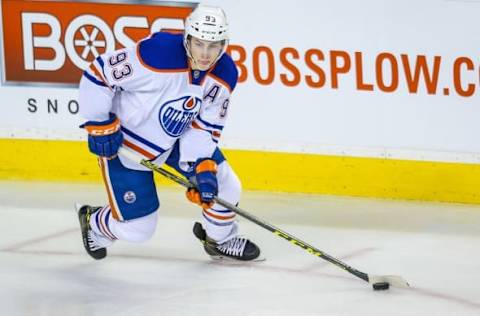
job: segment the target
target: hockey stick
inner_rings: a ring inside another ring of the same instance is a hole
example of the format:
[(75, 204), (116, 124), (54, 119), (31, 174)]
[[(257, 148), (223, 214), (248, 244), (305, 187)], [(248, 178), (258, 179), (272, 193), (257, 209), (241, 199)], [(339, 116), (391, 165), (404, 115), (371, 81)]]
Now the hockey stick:
[[(372, 284), (374, 290), (386, 290), (391, 285), (395, 287), (406, 288), (410, 286), (402, 277), (393, 275), (370, 275), (360, 271), (314, 247), (305, 242), (274, 226), (252, 215), (240, 208), (218, 197), (214, 197), (215, 202), (231, 210), (241, 216), (258, 225), (293, 244), (302, 248), (311, 254), (321, 258), (365, 281)], [(195, 188), (195, 185), (187, 179), (178, 176), (142, 157), (138, 154), (124, 148), (120, 148), (119, 154), (146, 167), (151, 170), (159, 173), (169, 179), (187, 188)]]

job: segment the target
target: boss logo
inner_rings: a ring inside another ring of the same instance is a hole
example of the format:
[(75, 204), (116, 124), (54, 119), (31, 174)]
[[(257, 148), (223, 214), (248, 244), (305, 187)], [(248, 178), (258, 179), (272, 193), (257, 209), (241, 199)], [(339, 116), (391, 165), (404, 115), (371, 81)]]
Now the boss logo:
[(170, 2), (166, 3), (146, 4), (143, 0), (137, 4), (119, 4), (75, 1), (68, 2), (5, 0), (2, 4), (4, 35), (5, 81), (22, 82), (41, 82), (78, 83), (82, 71), (100, 54), (131, 45), (150, 34), (162, 30), (182, 32), (184, 26), (184, 19), (193, 9), (192, 4)]

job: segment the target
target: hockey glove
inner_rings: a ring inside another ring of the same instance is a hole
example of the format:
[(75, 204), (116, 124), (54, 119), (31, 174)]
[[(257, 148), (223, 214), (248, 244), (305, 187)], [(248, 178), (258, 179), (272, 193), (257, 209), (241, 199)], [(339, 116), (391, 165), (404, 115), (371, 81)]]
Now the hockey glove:
[(89, 121), (81, 125), (80, 128), (85, 128), (88, 133), (88, 144), (90, 152), (103, 157), (114, 157), (117, 153), (123, 141), (123, 135), (120, 129), (120, 122), (116, 115), (110, 112), (110, 119), (101, 122)]
[(199, 204), (202, 208), (207, 209), (212, 207), (214, 203), (214, 198), (218, 193), (218, 184), (216, 176), (217, 170), (217, 164), (211, 159), (208, 158), (198, 159), (195, 165), (195, 175), (198, 189), (192, 188), (188, 189), (186, 193), (188, 200), (194, 203)]

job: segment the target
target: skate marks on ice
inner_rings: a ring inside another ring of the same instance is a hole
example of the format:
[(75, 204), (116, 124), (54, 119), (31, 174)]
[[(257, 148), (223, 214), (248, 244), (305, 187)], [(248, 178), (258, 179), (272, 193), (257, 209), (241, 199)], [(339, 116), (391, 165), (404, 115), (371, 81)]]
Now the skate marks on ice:
[[(214, 315), (219, 303), (222, 308), (232, 307), (233, 301), (218, 302), (217, 295), (226, 295), (234, 300), (251, 299), (250, 311), (245, 308), (231, 315), (315, 315), (322, 314), (362, 316), (385, 310), (391, 315), (413, 315), (424, 312), (437, 316), (458, 315), (467, 316), (480, 314), (480, 295), (478, 291), (480, 259), (474, 253), (480, 243), (480, 232), (475, 236), (473, 226), (480, 222), (480, 211), (456, 205), (450, 213), (447, 205), (414, 204), (397, 202), (381, 202), (316, 196), (286, 195), (273, 207), (265, 201), (278, 200), (278, 195), (246, 195), (247, 209), (347, 263), (367, 273), (400, 274), (412, 284), (411, 290), (393, 289), (383, 292), (373, 292), (370, 285), (313, 256), (243, 220), (241, 230), (260, 245), (267, 261), (244, 265), (232, 265), (210, 260), (190, 231), (198, 211), (184, 202), (183, 193), (176, 190), (160, 192), (163, 202), (156, 234), (149, 243), (138, 245), (115, 244), (106, 260), (96, 263), (83, 251), (77, 217), (72, 214), (72, 201), (78, 200), (78, 195), (86, 195), (82, 200), (102, 200), (103, 197), (88, 197), (103, 188), (57, 195), (63, 189), (47, 185), (45, 190), (37, 183), (34, 195), (25, 197), (28, 189), (16, 185), (1, 187), (0, 228), (2, 235), (0, 242), (0, 305), (6, 314), (13, 316), (32, 314), (57, 316), (50, 306), (69, 303), (66, 308), (87, 306), (91, 315), (102, 315), (125, 309), (125, 313), (149, 315)], [(355, 216), (361, 217), (370, 225), (383, 222), (391, 210), (400, 213), (406, 211), (405, 216), (396, 215), (394, 221), (408, 229), (389, 230), (395, 226), (390, 222), (380, 230), (372, 231), (372, 226), (362, 229), (354, 228)], [(280, 206), (294, 197), (303, 206), (295, 209), (298, 222), (291, 223), (291, 205)], [(24, 311), (28, 306), (43, 307), (39, 313)], [(88, 292), (106, 291), (98, 297)], [(341, 226), (345, 219), (352, 222), (350, 226)], [(68, 297), (66, 293), (75, 293), (79, 299)], [(418, 211), (421, 222), (414, 219)], [(422, 208), (431, 208), (427, 213)], [(408, 223), (402, 223), (403, 216)]]
[[(201, 270), (210, 269), (214, 267), (220, 269), (224, 272), (228, 269), (235, 271), (250, 270), (254, 273), (267, 274), (280, 277), (286, 274), (302, 278), (312, 279), (312, 283), (321, 284), (327, 279), (329, 283), (334, 282), (348, 283), (355, 287), (359, 292), (370, 291), (369, 286), (336, 268), (330, 272), (320, 271), (332, 265), (328, 263), (313, 257), (309, 260), (300, 260), (309, 263), (301, 267), (295, 267), (295, 264), (286, 265), (278, 260), (270, 260), (270, 262), (234, 262), (230, 260), (213, 260), (204, 254), (202, 249), (197, 249), (195, 257), (170, 255), (168, 251), (160, 250), (151, 253), (162, 253), (157, 255), (138, 252), (133, 254), (125, 252), (113, 251), (106, 260), (116, 261), (120, 266), (125, 259), (133, 264), (142, 265), (142, 261), (152, 262), (161, 265), (165, 264), (170, 265), (194, 264)], [(14, 255), (28, 255), (31, 261), (37, 257), (43, 257), (50, 256), (54, 258), (65, 256), (72, 257), (74, 261), (93, 264), (92, 260), (78, 247), (77, 251), (69, 251), (62, 248), (62, 239), (73, 239), (80, 244), (79, 228), (69, 228), (48, 234), (39, 234), (38, 236), (4, 246), (0, 249), (0, 253), (8, 253)], [(413, 284), (411, 289), (406, 290), (429, 299), (435, 299), (459, 305), (469, 309), (480, 311), (480, 302), (473, 301), (447, 293), (443, 293), (426, 287), (415, 287), (415, 280), (411, 280)], [(378, 249), (370, 247), (371, 248), (358, 249), (338, 257), (342, 260), (348, 260), (360, 257), (367, 257)], [(61, 245), (56, 249), (47, 249), (43, 246), (47, 243)], [(182, 296), (183, 294), (177, 293), (168, 297)], [(197, 241), (192, 239), (192, 244), (195, 249)], [(383, 293), (371, 295), (389, 295)], [(284, 247), (292, 247), (286, 243)], [(285, 252), (285, 249), (278, 249)]]
[(78, 233), (79, 229), (77, 228), (70, 228), (58, 232), (46, 235), (33, 238), (27, 240), (12, 244), (1, 249), (0, 250), (0, 251), (7, 252), (16, 252), (21, 251), (22, 248), (24, 248), (47, 241), (62, 237), (63, 237), (69, 234)]

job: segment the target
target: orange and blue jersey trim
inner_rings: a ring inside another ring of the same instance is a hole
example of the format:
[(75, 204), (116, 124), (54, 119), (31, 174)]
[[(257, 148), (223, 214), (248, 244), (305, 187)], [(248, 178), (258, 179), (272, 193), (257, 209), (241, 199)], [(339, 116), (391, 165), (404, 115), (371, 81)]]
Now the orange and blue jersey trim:
[(222, 131), (224, 127), (225, 126), (213, 124), (208, 122), (203, 119), (202, 119), (199, 114), (194, 121), (192, 123), (192, 127), (196, 129), (199, 129), (204, 130), (210, 133), (212, 137), (213, 141), (218, 142)]
[(118, 221), (122, 221), (123, 217), (119, 210), (111, 184), (109, 176), (108, 165), (107, 158), (101, 157), (100, 156), (98, 160), (101, 169), (102, 175), (106, 189), (109, 202), (109, 205), (112, 212), (112, 217)]
[(92, 75), (88, 72), (85, 70), (83, 73), (84, 76), (88, 79), (95, 84), (99, 86), (105, 87), (109, 87), (104, 83), (104, 81), (100, 79), (96, 76)]
[(95, 84), (100, 86), (109, 88), (112, 92), (113, 91), (113, 87), (109, 84), (106, 78), (104, 71), (104, 63), (101, 57), (99, 56), (90, 64), (89, 68), (84, 71), (83, 75), (88, 79)]
[(195, 121), (194, 120), (191, 124), (192, 128), (198, 129), (201, 130), (208, 132), (211, 136), (213, 141), (217, 144), (221, 135), (221, 133), (217, 131), (212, 131), (202, 127)]
[(231, 94), (235, 88), (238, 81), (238, 71), (236, 66), (234, 62), (230, 56), (225, 52), (217, 62), (211, 71), (207, 75), (224, 86), (224, 87), (228, 89)]
[(221, 135), (221, 133), (217, 131), (212, 131), (208, 129), (204, 128), (197, 123), (197, 121), (193, 121), (191, 125), (193, 128), (201, 130), (208, 132), (211, 136), (213, 141), (217, 144)]
[(219, 125), (211, 123), (210, 123), (205, 120), (199, 115), (196, 118), (196, 120), (200, 121), (203, 125), (210, 129), (215, 130), (222, 131), (224, 127), (223, 125)]
[(128, 147), (140, 153), (150, 160), (153, 159), (166, 152), (167, 150), (157, 145), (142, 137), (130, 130), (122, 126), (121, 130), (124, 134), (125, 138), (124, 139), (124, 144)]
[(138, 43), (136, 48), (137, 58), (144, 67), (155, 72), (165, 73), (188, 72), (190, 68), (188, 64), (188, 60), (183, 43), (183, 35), (163, 32), (158, 32), (153, 34), (148, 38)]
[(230, 86), (230, 84), (219, 77), (218, 77), (211, 72), (207, 74), (207, 75), (222, 85), (228, 90), (230, 94), (232, 93), (234, 88), (233, 89), (231, 84)]
[(133, 143), (128, 141), (129, 140), (124, 139), (122, 144), (123, 144), (127, 147), (141, 154), (148, 159), (151, 160), (155, 159), (157, 156), (152, 153), (149, 152), (143, 148)]

